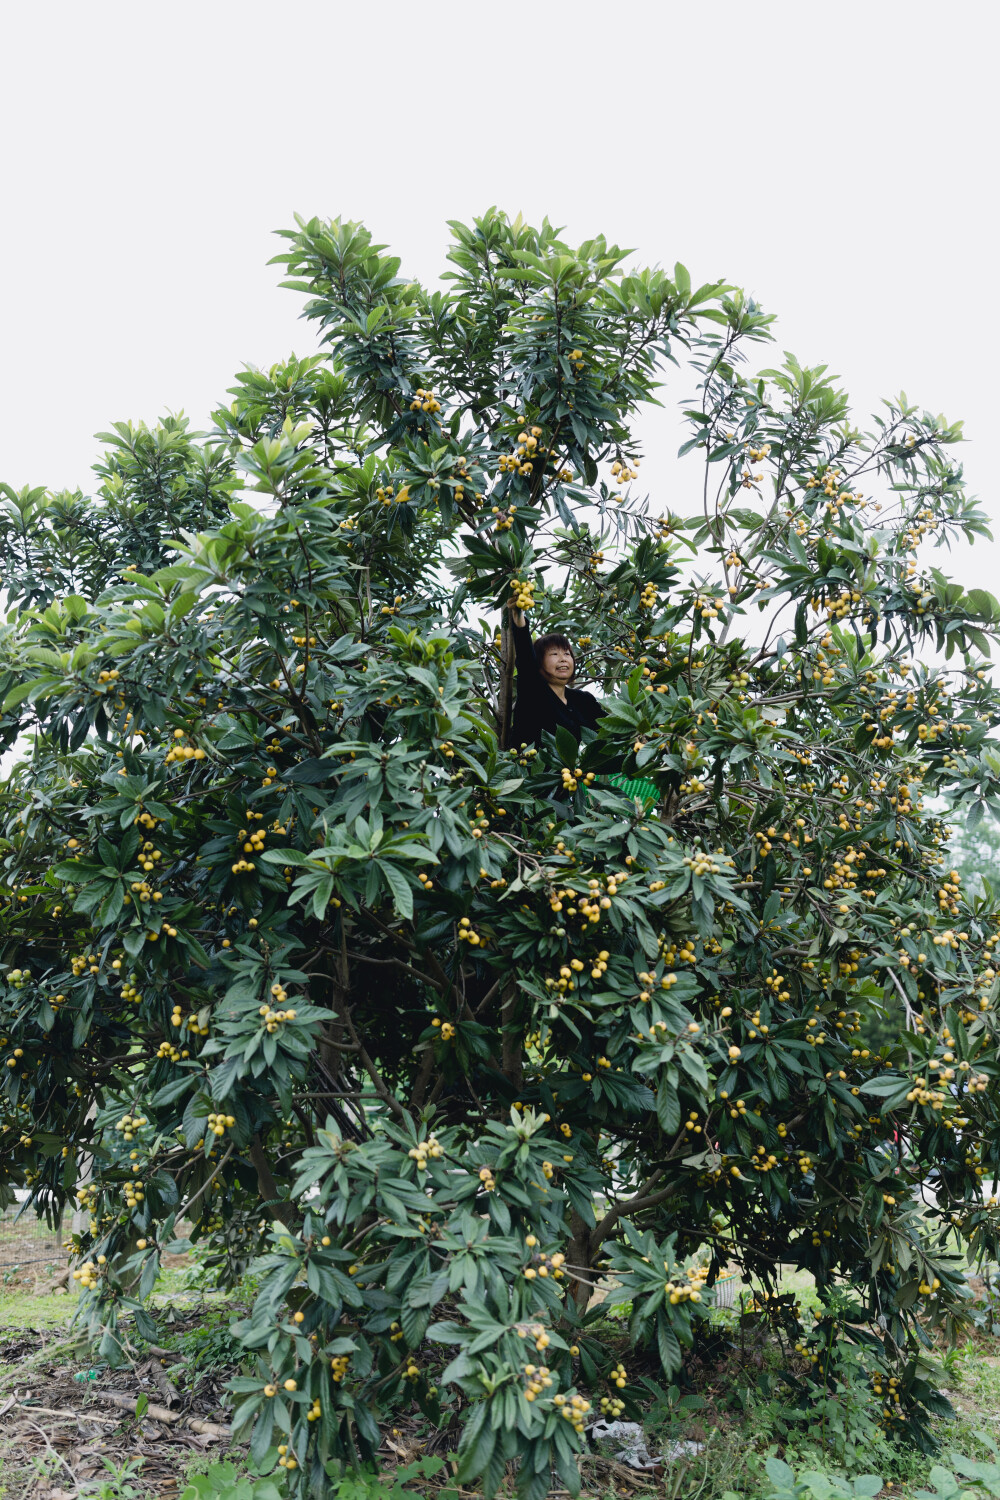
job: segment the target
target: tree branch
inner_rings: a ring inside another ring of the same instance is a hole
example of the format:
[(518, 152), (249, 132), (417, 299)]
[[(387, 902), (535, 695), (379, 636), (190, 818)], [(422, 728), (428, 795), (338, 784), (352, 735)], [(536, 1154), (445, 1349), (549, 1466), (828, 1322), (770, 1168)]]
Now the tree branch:
[(343, 1013), (343, 1019), (353, 1040), (357, 1045), (359, 1058), (368, 1073), (379, 1096), (389, 1109), (395, 1119), (401, 1123), (405, 1120), (405, 1114), (401, 1106), (389, 1089), (360, 1039), (346, 1004)]

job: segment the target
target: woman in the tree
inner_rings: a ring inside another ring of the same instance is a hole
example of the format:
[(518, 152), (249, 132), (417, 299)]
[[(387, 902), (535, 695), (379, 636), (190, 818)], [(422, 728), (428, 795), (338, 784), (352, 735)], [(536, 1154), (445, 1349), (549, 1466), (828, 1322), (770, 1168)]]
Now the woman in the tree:
[[(525, 613), (511, 602), (509, 606), (514, 640), (517, 677), (517, 694), (513, 714), (512, 745), (533, 744), (540, 748), (542, 733), (555, 733), (557, 726), (566, 727), (579, 744), (583, 729), (595, 730), (603, 712), (600, 703), (591, 693), (570, 687), (576, 668), (575, 658), (569, 638), (560, 633), (547, 634), (533, 643)], [(627, 777), (620, 769), (621, 761), (612, 759), (606, 768), (613, 772), (605, 778), (610, 785), (639, 801), (648, 810), (658, 796), (657, 785), (643, 776)], [(676, 791), (680, 784), (680, 773), (672, 772), (667, 777), (667, 790)]]
[(565, 727), (579, 743), (583, 729), (594, 730), (602, 713), (598, 700), (590, 693), (570, 686), (575, 675), (576, 661), (569, 639), (561, 633), (547, 634), (533, 643), (524, 611), (510, 604), (510, 614), (514, 640), (517, 677), (517, 695), (513, 713), (512, 745), (533, 744), (540, 747), (543, 732), (555, 733), (557, 726)]

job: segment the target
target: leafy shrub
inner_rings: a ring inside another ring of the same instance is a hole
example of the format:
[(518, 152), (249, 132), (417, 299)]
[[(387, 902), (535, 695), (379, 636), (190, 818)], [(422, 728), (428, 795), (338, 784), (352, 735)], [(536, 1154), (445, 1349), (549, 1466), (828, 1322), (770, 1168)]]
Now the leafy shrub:
[(173, 1351), (184, 1358), (189, 1372), (231, 1367), (240, 1363), (246, 1356), (245, 1348), (233, 1330), (233, 1312), (229, 1305), (221, 1307), (209, 1307), (201, 1309), (197, 1320), (190, 1326), (175, 1334), (172, 1340)]
[(994, 1461), (973, 1460), (957, 1453), (950, 1454), (951, 1470), (939, 1465), (932, 1466), (929, 1477), (934, 1489), (923, 1489), (914, 1491), (914, 1500), (978, 1500), (983, 1493), (994, 1496), (1000, 1495), (1000, 1462), (996, 1461), (997, 1452), (996, 1445), (984, 1437), (983, 1442), (994, 1452)]
[(284, 1489), (271, 1477), (240, 1475), (232, 1463), (212, 1464), (205, 1473), (194, 1476), (181, 1494), (181, 1500), (284, 1500)]
[(870, 1500), (882, 1490), (882, 1479), (876, 1475), (862, 1475), (851, 1478), (813, 1469), (803, 1469), (796, 1474), (788, 1464), (776, 1458), (768, 1458), (765, 1464), (768, 1477), (775, 1487), (767, 1496), (767, 1500), (862, 1500), (862, 1496)]
[[(375, 1471), (359, 1470), (353, 1474), (337, 1475), (336, 1466), (331, 1466), (329, 1477), (322, 1492), (326, 1500), (400, 1500), (415, 1493), (406, 1486), (437, 1476), (445, 1466), (440, 1458), (424, 1457), (411, 1464), (398, 1466), (391, 1474), (383, 1475)], [(286, 1493), (283, 1475), (278, 1479), (272, 1476), (240, 1475), (231, 1463), (211, 1465), (204, 1474), (195, 1476), (181, 1495), (180, 1500), (284, 1500)], [(445, 1500), (454, 1500), (456, 1492), (443, 1489), (436, 1492)]]

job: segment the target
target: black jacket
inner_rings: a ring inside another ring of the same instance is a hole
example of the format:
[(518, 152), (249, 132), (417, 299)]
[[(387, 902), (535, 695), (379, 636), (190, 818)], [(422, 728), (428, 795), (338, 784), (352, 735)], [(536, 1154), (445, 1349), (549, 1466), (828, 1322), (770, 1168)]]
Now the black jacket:
[(599, 701), (589, 692), (567, 688), (565, 703), (540, 674), (529, 625), (513, 626), (517, 675), (517, 696), (513, 713), (512, 744), (515, 748), (524, 743), (540, 746), (543, 732), (555, 733), (557, 726), (566, 727), (579, 744), (583, 728), (595, 729), (602, 712)]

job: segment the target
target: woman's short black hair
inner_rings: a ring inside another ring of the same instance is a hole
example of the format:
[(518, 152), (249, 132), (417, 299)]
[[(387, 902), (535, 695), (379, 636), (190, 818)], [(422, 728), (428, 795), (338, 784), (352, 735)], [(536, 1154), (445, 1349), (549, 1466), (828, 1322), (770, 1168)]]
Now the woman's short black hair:
[(568, 637), (562, 633), (555, 632), (547, 634), (536, 639), (534, 643), (535, 658), (540, 670), (546, 653), (549, 649), (558, 648), (568, 651), (574, 661), (574, 677), (575, 673), (576, 658), (574, 649)]

